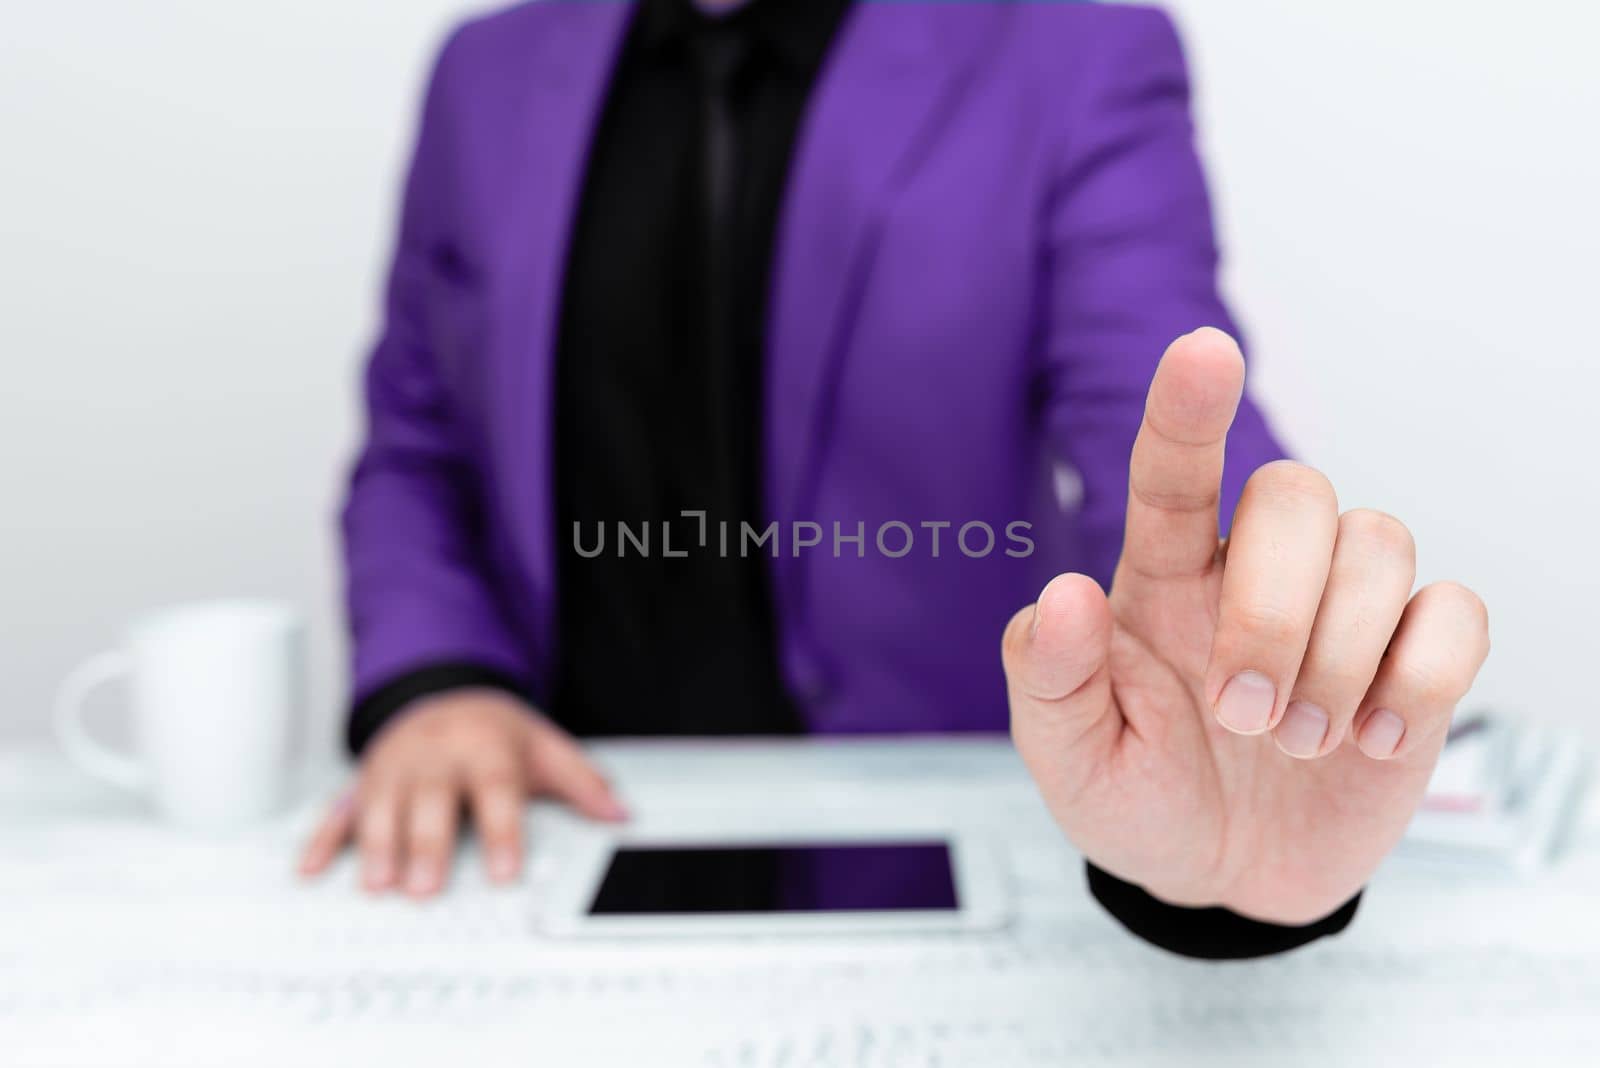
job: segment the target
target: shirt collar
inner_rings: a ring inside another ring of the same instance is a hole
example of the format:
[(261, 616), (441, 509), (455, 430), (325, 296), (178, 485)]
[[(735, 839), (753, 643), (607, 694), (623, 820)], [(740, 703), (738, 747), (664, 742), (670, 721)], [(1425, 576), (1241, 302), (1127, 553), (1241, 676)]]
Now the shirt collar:
[(680, 44), (709, 25), (722, 24), (764, 46), (782, 62), (798, 71), (811, 71), (819, 66), (851, 0), (747, 0), (743, 5), (723, 15), (706, 15), (690, 0), (640, 0), (636, 27), (641, 44), (652, 50)]

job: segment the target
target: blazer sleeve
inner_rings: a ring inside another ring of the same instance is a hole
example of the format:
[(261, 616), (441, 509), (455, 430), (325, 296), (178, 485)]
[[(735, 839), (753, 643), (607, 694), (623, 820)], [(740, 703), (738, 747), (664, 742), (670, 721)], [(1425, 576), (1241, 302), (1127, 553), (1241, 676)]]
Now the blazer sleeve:
[[(1128, 466), (1149, 383), (1166, 345), (1181, 335), (1207, 324), (1240, 335), (1217, 290), (1218, 256), (1206, 183), (1194, 144), (1189, 82), (1179, 40), (1169, 18), (1152, 8), (1106, 9), (1075, 107), (1066, 111), (1054, 157), (1058, 162), (1047, 203), (1048, 313), (1042, 368), (1046, 428), (1057, 454), (1077, 472), (1083, 489), (1076, 522), (1087, 554), (1081, 569), (1108, 585), (1120, 552), (1127, 499)], [(1182, 955), (1210, 958), (1246, 957), (1281, 951), (1343, 929), (1353, 915), (1358, 897), (1317, 923), (1293, 928), (1257, 922), (1220, 908), (1188, 909), (1170, 905), (1090, 864), (1087, 872), (1092, 893), (1125, 927), (1146, 940)], [(1286, 454), (1247, 392), (1229, 436), (1222, 491), (1222, 524), (1227, 525), (1249, 473)]]
[(380, 333), (364, 372), (366, 435), (352, 472), (342, 515), (347, 610), (352, 639), (353, 713), (347, 734), (352, 749), (358, 749), (399, 706), (392, 695), (437, 690), (441, 674), (522, 689), (529, 676), (528, 658), (497, 599), (486, 561), (480, 472), (468, 432), (429, 344), (428, 286), (454, 262), (452, 152), (453, 71), (458, 64), (459, 34), (442, 49), (430, 78), (404, 190)]

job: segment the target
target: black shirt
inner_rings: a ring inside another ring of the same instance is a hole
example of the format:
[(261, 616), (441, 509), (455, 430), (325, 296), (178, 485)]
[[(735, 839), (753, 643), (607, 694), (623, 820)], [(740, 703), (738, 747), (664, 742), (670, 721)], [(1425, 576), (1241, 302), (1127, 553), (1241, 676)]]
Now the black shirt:
[[(783, 690), (777, 665), (766, 556), (722, 551), (720, 531), (764, 526), (760, 486), (763, 339), (772, 246), (793, 143), (814, 80), (848, 0), (761, 0), (719, 17), (700, 14), (687, 0), (645, 0), (630, 30), (595, 135), (568, 261), (558, 356), (555, 454), (560, 649), (550, 715), (578, 734), (750, 734), (799, 732), (802, 724)], [(718, 227), (707, 216), (705, 51), (718, 46), (742, 57), (726, 87), (736, 164)], [(723, 241), (722, 260), (712, 257), (708, 237)], [(620, 522), (645, 548), (626, 540)]]

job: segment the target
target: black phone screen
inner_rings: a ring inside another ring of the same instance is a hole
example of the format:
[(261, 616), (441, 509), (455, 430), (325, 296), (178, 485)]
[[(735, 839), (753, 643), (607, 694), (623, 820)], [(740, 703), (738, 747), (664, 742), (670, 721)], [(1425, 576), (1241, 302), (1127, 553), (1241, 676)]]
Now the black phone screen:
[(728, 914), (778, 912), (900, 911), (957, 910), (958, 901), (949, 843), (937, 841), (697, 844), (690, 846), (625, 846), (615, 851), (589, 909), (589, 915)]

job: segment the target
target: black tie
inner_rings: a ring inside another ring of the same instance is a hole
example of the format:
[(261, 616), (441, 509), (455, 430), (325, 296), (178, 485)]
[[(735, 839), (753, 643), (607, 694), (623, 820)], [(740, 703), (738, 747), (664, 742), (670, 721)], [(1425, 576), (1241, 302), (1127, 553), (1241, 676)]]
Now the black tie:
[(703, 151), (708, 237), (725, 246), (734, 203), (737, 195), (739, 148), (734, 99), (737, 89), (736, 84), (746, 58), (746, 42), (733, 26), (712, 24), (694, 39), (702, 92), (704, 132)]
[[(692, 41), (701, 90), (702, 112), (703, 279), (706, 357), (711, 391), (706, 399), (719, 501), (735, 500), (736, 483), (742, 463), (736, 452), (740, 439), (737, 430), (741, 417), (731, 385), (739, 379), (736, 348), (735, 251), (741, 150), (736, 112), (739, 77), (747, 59), (747, 43), (736, 27), (722, 22), (704, 25)], [(731, 522), (755, 517), (725, 516)]]

